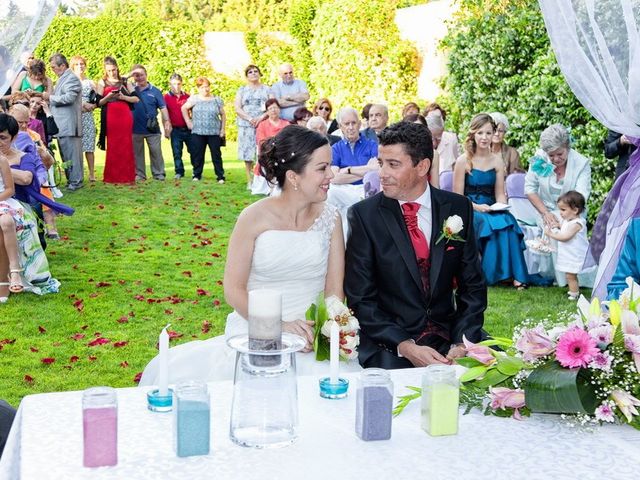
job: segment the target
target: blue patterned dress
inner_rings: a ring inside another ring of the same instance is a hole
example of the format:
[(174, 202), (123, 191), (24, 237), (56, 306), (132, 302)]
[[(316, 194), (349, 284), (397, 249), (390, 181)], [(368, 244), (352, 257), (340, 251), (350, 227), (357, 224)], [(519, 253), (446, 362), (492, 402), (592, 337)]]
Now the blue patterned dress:
[[(505, 280), (514, 279), (522, 283), (528, 283), (528, 275), (523, 253), (525, 246), (523, 239), (523, 234), (514, 217), (508, 212), (494, 212), (486, 213), (474, 211), (474, 225), (475, 233), (481, 255), (481, 263), (488, 284), (492, 285)], [(496, 173), (495, 169), (485, 171), (476, 169), (472, 169), (470, 174), (465, 175), (465, 194), (473, 203), (491, 205), (495, 203), (495, 191)]]

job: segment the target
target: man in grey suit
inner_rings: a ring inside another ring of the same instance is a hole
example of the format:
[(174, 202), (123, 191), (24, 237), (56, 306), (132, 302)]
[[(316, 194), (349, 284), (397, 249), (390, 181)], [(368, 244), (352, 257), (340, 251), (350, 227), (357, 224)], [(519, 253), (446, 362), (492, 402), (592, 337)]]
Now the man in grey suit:
[(82, 123), (81, 119), (82, 109), (82, 85), (79, 79), (69, 68), (68, 62), (64, 55), (57, 53), (49, 58), (51, 69), (59, 77), (52, 94), (46, 92), (42, 94), (45, 101), (49, 102), (52, 114), (59, 130), (57, 137), (62, 159), (70, 165), (68, 179), (68, 189), (73, 191), (83, 187), (83, 169), (81, 137), (82, 133)]

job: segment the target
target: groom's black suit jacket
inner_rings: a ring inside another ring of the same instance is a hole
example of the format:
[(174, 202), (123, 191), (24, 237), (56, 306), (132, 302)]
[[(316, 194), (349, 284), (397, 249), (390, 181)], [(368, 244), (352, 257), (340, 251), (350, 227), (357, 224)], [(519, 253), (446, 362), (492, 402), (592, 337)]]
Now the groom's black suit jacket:
[[(430, 242), (430, 290), (425, 293), (414, 251), (399, 203), (381, 193), (353, 205), (348, 212), (350, 231), (346, 252), (345, 291), (348, 303), (361, 324), (359, 360), (362, 365), (371, 357), (383, 349), (396, 354), (398, 344), (406, 340), (419, 338), (429, 321), (448, 332), (451, 344), (462, 342), (463, 333), (472, 343), (483, 339), (483, 313), (487, 304), (487, 288), (481, 268), (473, 228), (473, 210), (470, 201), (463, 196), (430, 187), (432, 210), (432, 232)], [(459, 215), (463, 221), (463, 229), (459, 234), (466, 242), (444, 239), (436, 244), (445, 220), (451, 215)], [(453, 289), (454, 277), (457, 284), (455, 295)]]

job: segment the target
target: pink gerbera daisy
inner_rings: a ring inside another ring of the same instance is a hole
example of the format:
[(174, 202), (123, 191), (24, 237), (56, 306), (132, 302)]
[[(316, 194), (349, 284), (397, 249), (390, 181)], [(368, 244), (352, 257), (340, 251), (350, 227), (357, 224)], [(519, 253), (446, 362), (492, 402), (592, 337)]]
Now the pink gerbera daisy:
[(587, 332), (578, 327), (568, 330), (560, 336), (556, 349), (556, 358), (563, 367), (573, 368), (582, 367), (586, 367), (592, 359), (599, 351), (597, 347), (595, 339), (590, 336)]

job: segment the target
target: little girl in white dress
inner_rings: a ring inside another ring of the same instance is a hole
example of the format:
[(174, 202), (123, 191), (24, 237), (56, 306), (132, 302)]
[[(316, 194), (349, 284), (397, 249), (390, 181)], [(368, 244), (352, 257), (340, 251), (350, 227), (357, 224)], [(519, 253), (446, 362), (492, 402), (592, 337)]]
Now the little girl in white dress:
[[(4, 281), (0, 281), (0, 285), (9, 286), (9, 292), (14, 293), (20, 293), (24, 288), (21, 278), (21, 272), (16, 231), (16, 225), (23, 214), (23, 210), (20, 203), (12, 197), (14, 193), (14, 184), (10, 167), (6, 158), (0, 155), (0, 231), (3, 237), (5, 249), (9, 260), (10, 269), (8, 283)], [(0, 303), (5, 303), (9, 298), (5, 296), (0, 296)]]
[(585, 199), (578, 191), (569, 191), (559, 197), (557, 203), (562, 221), (560, 229), (549, 230), (545, 229), (546, 234), (557, 241), (557, 256), (556, 269), (565, 273), (569, 289), (568, 294), (569, 300), (577, 300), (579, 296), (578, 274), (582, 271), (589, 244), (588, 245), (586, 220), (581, 215), (585, 208)]

